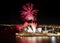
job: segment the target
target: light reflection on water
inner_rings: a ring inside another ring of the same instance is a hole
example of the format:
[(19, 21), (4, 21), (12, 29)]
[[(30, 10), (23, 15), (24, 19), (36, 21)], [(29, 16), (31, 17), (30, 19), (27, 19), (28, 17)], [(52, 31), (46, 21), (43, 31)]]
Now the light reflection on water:
[(17, 38), (17, 43), (60, 43), (59, 39), (60, 41), (60, 37), (17, 37), (16, 40)]
[(51, 37), (51, 43), (56, 43), (56, 37)]

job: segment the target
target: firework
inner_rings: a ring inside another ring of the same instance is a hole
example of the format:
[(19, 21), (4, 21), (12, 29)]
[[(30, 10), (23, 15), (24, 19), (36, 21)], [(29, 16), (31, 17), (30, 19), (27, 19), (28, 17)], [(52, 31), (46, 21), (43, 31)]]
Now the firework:
[(27, 21), (32, 20), (33, 22), (36, 18), (35, 17), (38, 10), (34, 9), (33, 8), (34, 5), (32, 3), (28, 3), (28, 4), (22, 6), (23, 10), (21, 12), (21, 16), (23, 19), (23, 20)]
[[(21, 13), (22, 20), (25, 21), (24, 24), (18, 25), (16, 25), (16, 27), (19, 31), (20, 32), (21, 32), (23, 28), (28, 27), (28, 25), (32, 26), (33, 30), (33, 32), (35, 32), (37, 24), (38, 23), (32, 22), (36, 20), (36, 17), (35, 17), (38, 10), (34, 9), (33, 8), (34, 5), (32, 3), (28, 3), (28, 4), (22, 6), (23, 9), (20, 11)], [(26, 21), (31, 21), (31, 23), (29, 23)], [(30, 29), (29, 32), (31, 32), (31, 28), (28, 29)]]

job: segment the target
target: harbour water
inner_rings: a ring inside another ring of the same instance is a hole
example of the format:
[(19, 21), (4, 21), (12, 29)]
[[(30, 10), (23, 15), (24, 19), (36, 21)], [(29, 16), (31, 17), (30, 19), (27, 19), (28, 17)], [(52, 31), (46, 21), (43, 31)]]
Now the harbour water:
[(56, 37), (52, 36), (54, 37), (16, 37), (16, 42), (19, 43), (60, 43), (60, 37)]

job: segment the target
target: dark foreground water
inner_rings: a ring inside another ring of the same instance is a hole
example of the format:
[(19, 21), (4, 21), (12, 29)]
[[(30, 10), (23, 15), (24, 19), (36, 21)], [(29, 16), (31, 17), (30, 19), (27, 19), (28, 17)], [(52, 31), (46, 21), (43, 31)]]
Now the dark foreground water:
[(17, 43), (60, 43), (60, 37), (16, 37), (16, 39)]

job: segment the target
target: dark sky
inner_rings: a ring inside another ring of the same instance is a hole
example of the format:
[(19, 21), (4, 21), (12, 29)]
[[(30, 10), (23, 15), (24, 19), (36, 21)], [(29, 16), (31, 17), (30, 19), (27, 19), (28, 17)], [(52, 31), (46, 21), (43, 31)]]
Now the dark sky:
[(1, 23), (9, 24), (13, 24), (22, 23), (22, 19), (19, 17), (20, 13), (19, 12), (21, 9), (22, 5), (23, 5), (30, 2), (34, 4), (36, 9), (40, 10), (39, 11), (37, 14), (37, 19), (38, 23), (45, 24), (59, 24), (60, 20), (60, 18), (57, 11), (58, 6), (57, 5), (56, 1), (49, 0), (51, 1), (47, 0), (18, 0), (14, 1), (10, 0), (6, 1), (7, 0), (3, 1), (0, 2), (2, 2), (0, 6), (1, 8), (0, 9), (1, 13), (0, 14), (0, 23), (3, 24)]

